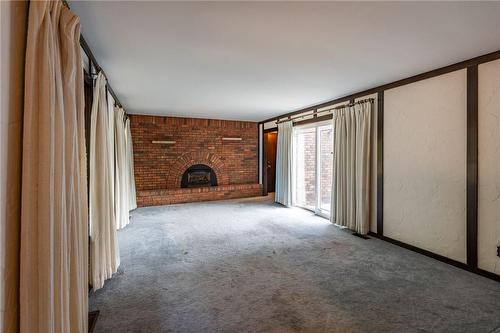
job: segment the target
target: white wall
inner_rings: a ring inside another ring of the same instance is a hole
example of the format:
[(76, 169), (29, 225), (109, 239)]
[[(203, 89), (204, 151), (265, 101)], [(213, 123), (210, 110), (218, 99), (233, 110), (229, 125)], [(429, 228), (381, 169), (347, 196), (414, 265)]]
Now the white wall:
[(20, 222), (20, 183), (21, 161), (22, 116), (23, 98), (24, 60), (26, 33), (27, 3), (0, 1), (0, 332), (17, 332), (18, 321), (17, 317), (18, 305), (18, 273), (19, 265), (18, 261)]
[(384, 117), (384, 235), (461, 262), (466, 262), (466, 75), (466, 71), (462, 70), (437, 77), (392, 89), (385, 92)]
[(479, 97), (478, 109), (479, 131), (478, 194), (478, 267), (500, 275), (500, 258), (496, 256), (496, 246), (500, 244), (500, 60), (491, 62), (479, 65), (478, 69)]

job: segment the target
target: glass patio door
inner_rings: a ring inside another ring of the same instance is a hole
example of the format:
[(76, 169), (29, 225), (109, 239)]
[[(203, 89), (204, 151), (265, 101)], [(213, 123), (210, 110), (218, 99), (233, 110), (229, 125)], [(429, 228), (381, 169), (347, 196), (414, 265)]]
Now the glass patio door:
[(331, 192), (333, 159), (331, 153), (333, 149), (333, 134), (332, 125), (328, 123), (320, 123), (312, 125), (294, 128), (293, 157), (293, 199), (294, 205), (314, 211), (318, 215), (329, 217), (331, 201)]
[(294, 149), (294, 157), (293, 162), (295, 190), (293, 192), (295, 195), (294, 204), (301, 207), (313, 210), (317, 209), (316, 208), (316, 128), (298, 128), (294, 130), (294, 141), (293, 145)]

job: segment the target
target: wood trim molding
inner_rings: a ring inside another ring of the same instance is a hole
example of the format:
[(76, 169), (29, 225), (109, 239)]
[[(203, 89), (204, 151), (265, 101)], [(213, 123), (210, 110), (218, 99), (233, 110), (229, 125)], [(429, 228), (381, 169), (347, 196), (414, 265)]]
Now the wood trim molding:
[(320, 122), (330, 120), (334, 117), (333, 116), (332, 114), (327, 114), (329, 115), (318, 116), (304, 120), (295, 122), (294, 121), (293, 126), (298, 126), (305, 125), (307, 124)]
[(466, 233), (467, 255), (467, 264), (472, 267), (477, 268), (478, 254), (478, 221), (477, 217), (478, 207), (478, 65), (472, 65), (467, 68), (467, 135), (466, 133), (467, 141), (466, 158), (467, 162), (466, 169), (467, 179), (466, 184)]
[[(319, 116), (315, 115), (314, 117), (307, 119), (294, 122), (293, 121), (293, 126), (298, 126), (325, 121), (330, 120), (333, 118), (332, 114), (326, 114), (328, 115)], [(264, 133), (277, 132), (277, 127), (273, 127), (275, 128), (270, 128), (265, 130)]]

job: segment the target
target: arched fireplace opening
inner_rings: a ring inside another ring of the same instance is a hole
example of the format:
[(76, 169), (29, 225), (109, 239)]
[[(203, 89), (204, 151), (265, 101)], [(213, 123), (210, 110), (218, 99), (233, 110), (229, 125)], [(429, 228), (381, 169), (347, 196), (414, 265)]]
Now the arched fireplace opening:
[(204, 164), (198, 164), (190, 166), (183, 174), (181, 181), (181, 188), (205, 187), (206, 186), (217, 186), (217, 178), (215, 173), (213, 169), (208, 166)]

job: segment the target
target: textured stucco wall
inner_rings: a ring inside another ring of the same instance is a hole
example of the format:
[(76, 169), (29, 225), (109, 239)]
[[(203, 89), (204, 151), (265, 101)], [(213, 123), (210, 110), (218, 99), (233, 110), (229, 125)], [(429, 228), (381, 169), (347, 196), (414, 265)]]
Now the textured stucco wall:
[(496, 247), (500, 240), (500, 60), (479, 65), (479, 112), (479, 145), (478, 210), (478, 267), (500, 275), (500, 259), (496, 254)]
[(437, 77), (385, 91), (384, 122), (384, 235), (461, 262), (466, 261), (466, 74), (466, 70), (461, 70)]

